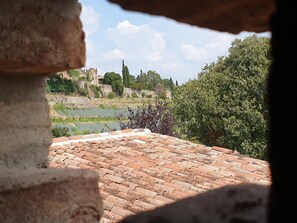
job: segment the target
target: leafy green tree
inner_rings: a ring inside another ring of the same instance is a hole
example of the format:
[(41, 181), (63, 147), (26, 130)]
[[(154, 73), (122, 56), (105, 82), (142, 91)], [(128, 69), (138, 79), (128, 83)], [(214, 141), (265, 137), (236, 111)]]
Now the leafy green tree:
[(174, 91), (173, 90), (175, 86), (175, 85), (171, 77), (168, 79), (164, 79), (162, 80), (164, 87), (170, 90), (170, 91)]
[(113, 72), (106, 72), (104, 75), (103, 84), (112, 85), (112, 83), (118, 80), (121, 80), (121, 78), (120, 74)]
[(175, 89), (173, 98), (175, 106), (176, 117), (180, 132), (190, 138), (197, 139), (203, 143), (209, 145), (217, 145), (233, 149), (245, 154), (258, 158), (265, 159), (267, 150), (268, 114), (267, 106), (265, 102), (267, 74), (271, 63), (270, 40), (269, 38), (252, 35), (242, 40), (236, 39), (233, 41), (228, 56), (218, 58), (217, 62), (205, 66), (197, 78)]
[(143, 73), (143, 77), (142, 78), (144, 85), (144, 89), (153, 91), (158, 83), (161, 83), (162, 81), (160, 74), (159, 75), (156, 71), (152, 71), (150, 69), (147, 73)]
[(121, 80), (117, 80), (112, 83), (112, 88), (113, 92), (115, 92), (118, 96), (122, 96), (124, 91), (124, 85), (122, 81)]

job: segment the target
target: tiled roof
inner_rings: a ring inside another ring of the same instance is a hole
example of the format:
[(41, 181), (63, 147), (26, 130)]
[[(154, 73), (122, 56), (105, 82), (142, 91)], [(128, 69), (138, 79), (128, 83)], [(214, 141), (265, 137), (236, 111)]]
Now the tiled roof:
[(100, 177), (99, 186), (105, 209), (101, 222), (116, 222), (128, 215), (153, 208), (212, 189), (231, 184), (250, 183), (255, 183), (267, 185), (271, 184), (270, 172), (268, 162), (244, 156), (228, 149), (217, 147), (209, 147), (193, 143), (176, 138), (153, 133), (146, 129), (127, 130), (71, 137), (55, 138), (49, 152), (49, 165), (54, 168), (85, 168), (97, 171)]

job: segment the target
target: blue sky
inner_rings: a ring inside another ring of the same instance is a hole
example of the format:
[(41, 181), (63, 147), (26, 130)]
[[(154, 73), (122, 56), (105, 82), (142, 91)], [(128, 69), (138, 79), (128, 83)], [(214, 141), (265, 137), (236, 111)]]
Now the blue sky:
[[(227, 55), (231, 42), (236, 38), (243, 38), (254, 33), (243, 32), (237, 35), (205, 29), (180, 23), (173, 20), (158, 16), (152, 16), (141, 13), (125, 11), (118, 6), (110, 3), (105, 0), (80, 0), (82, 7), (82, 11), (81, 18), (86, 36), (87, 59), (86, 64), (86, 68), (93, 67), (98, 69), (99, 74), (112, 71), (121, 74), (122, 59), (129, 68), (130, 74), (135, 76), (139, 74), (141, 69), (144, 73), (149, 70), (153, 70), (160, 74), (162, 78), (171, 78), (175, 81), (176, 80), (181, 84), (189, 80), (197, 77), (197, 75), (206, 64), (216, 61), (218, 56)], [(264, 35), (269, 36), (271, 33), (261, 33), (260, 35)]]

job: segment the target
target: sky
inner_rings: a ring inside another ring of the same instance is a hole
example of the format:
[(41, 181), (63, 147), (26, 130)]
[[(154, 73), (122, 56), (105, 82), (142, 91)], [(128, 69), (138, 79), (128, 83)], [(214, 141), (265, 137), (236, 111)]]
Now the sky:
[[(161, 16), (152, 16), (142, 13), (127, 11), (123, 10), (117, 5), (110, 3), (105, 0), (80, 0), (82, 7), (81, 19), (86, 37), (86, 46), (87, 56), (85, 68), (97, 68), (99, 74), (103, 75), (107, 72), (115, 72), (121, 74), (122, 64), (123, 59), (131, 74), (135, 76), (140, 75), (140, 70), (146, 72), (150, 70), (155, 71), (163, 78), (171, 78), (181, 84), (196, 78), (198, 74), (205, 65), (212, 62), (216, 62), (218, 57), (227, 55), (232, 41), (237, 38), (242, 39), (255, 33), (245, 32), (235, 35), (224, 32), (218, 32), (181, 23), (175, 21)], [(257, 33), (259, 35), (270, 36), (269, 32), (265, 33)]]

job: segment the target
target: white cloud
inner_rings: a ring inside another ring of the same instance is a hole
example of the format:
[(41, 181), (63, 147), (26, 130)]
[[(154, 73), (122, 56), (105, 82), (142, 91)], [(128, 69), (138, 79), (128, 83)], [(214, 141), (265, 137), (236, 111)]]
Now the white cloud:
[(121, 55), (128, 55), (130, 56), (122, 59), (133, 61), (139, 61), (143, 60), (149, 62), (154, 63), (162, 60), (163, 58), (164, 51), (166, 47), (166, 42), (160, 33), (155, 30), (147, 24), (143, 24), (138, 26), (133, 24), (126, 20), (117, 23), (119, 24), (115, 27), (109, 28), (107, 31), (108, 37), (116, 44), (116, 48), (124, 54)]
[(180, 49), (180, 51), (184, 58), (189, 61), (194, 62), (205, 62), (209, 63), (210, 62), (215, 61), (218, 56), (222, 56), (227, 54), (229, 48), (231, 43), (234, 38), (234, 36), (229, 34), (217, 34), (216, 36), (203, 45), (199, 47), (196, 46), (192, 44), (186, 43), (181, 44)]
[(180, 47), (181, 52), (184, 57), (188, 60), (194, 62), (198, 62), (203, 61), (206, 57), (208, 53), (206, 49), (202, 47), (196, 47), (190, 44), (182, 44)]
[(88, 6), (82, 5), (82, 10), (80, 18), (81, 18), (83, 25), (83, 29), (86, 34), (87, 37), (92, 34), (99, 30), (100, 20), (100, 15), (90, 6)]
[(111, 51), (104, 54), (104, 58), (111, 60), (116, 59), (116, 60), (120, 60), (124, 58), (128, 58), (127, 57), (125, 54), (125, 53), (118, 49), (115, 49)]

